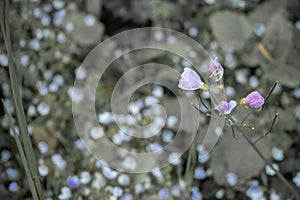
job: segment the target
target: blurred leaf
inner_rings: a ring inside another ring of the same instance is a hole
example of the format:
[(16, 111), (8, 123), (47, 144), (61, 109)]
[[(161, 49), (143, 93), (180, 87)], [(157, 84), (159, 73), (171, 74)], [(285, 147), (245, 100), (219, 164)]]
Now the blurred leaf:
[(273, 131), (271, 131), (279, 134), (283, 132), (284, 131), (292, 131), (297, 125), (297, 120), (293, 114), (295, 107), (296, 106), (291, 106), (291, 107), (283, 109), (277, 108), (278, 107), (274, 108), (268, 110), (267, 115), (270, 119), (273, 117), (275, 112), (278, 112), (279, 114), (279, 115), (275, 124), (274, 123)]
[(282, 132), (278, 133), (276, 132), (272, 134), (269, 135), (272, 136), (273, 144), (275, 144), (274, 146), (278, 147), (284, 150), (285, 151), (289, 150), (290, 147), (293, 143), (293, 141), (290, 136), (286, 133), (280, 133)]
[(280, 68), (278, 68), (274, 67), (272, 70), (268, 70), (267, 73), (264, 74), (264, 78), (265, 78), (271, 81), (277, 80), (283, 85), (289, 87), (295, 87), (299, 85), (300, 83), (300, 70), (294, 67), (292, 67), (287, 65)]
[(100, 16), (101, 14), (101, 12), (102, 0), (86, 0), (85, 2), (88, 14), (89, 13), (91, 13), (95, 15), (96, 16)]
[(287, 19), (279, 12), (272, 16), (271, 20), (267, 27), (265, 35), (263, 39), (263, 43), (268, 51), (277, 62), (278, 63), (285, 63), (285, 61), (288, 51), (292, 45), (292, 30), (290, 25)]
[(248, 21), (243, 15), (228, 11), (223, 11), (215, 14), (211, 16), (210, 21), (212, 28), (213, 33), (218, 40), (226, 47), (224, 48), (230, 48), (234, 50), (236, 50), (241, 49), (244, 45), (245, 42), (248, 38), (252, 32), (250, 23)]
[(264, 3), (259, 6), (253, 11), (247, 16), (249, 16), (249, 20), (251, 24), (261, 23), (265, 25), (267, 25), (273, 14), (275, 14), (280, 8), (284, 7), (285, 3), (285, 1), (283, 0), (272, 0)]
[(300, 52), (295, 48), (291, 48), (289, 51), (289, 52), (286, 58), (286, 63), (290, 65), (297, 66), (300, 62)]
[(259, 44), (255, 43), (251, 45), (246, 45), (245, 50), (244, 49), (243, 53), (241, 57), (243, 63), (251, 67), (254, 67), (258, 65), (259, 63), (259, 59), (256, 58), (260, 55), (260, 53), (257, 47), (258, 45)]
[(75, 41), (76, 42), (82, 46), (86, 46), (95, 44), (101, 40), (104, 32), (104, 27), (102, 23), (100, 23), (95, 17), (95, 24), (91, 26), (86, 25), (84, 21), (87, 15), (81, 12), (77, 11), (71, 11), (67, 13), (65, 18), (64, 19), (63, 24), (68, 24), (66, 23), (72, 22), (74, 25), (74, 29), (70, 34)]
[[(252, 177), (257, 175), (265, 165), (264, 163), (251, 146), (246, 141), (241, 135), (238, 140), (233, 139), (231, 134), (225, 134), (221, 138), (219, 142), (212, 152), (212, 157), (211, 161), (210, 166), (213, 172), (214, 178), (217, 184), (226, 185), (226, 173), (232, 172), (236, 174), (238, 178), (238, 181), (242, 182)], [(271, 145), (270, 138), (266, 137), (266, 138), (260, 141), (257, 145), (265, 157), (268, 159), (271, 157)]]
[(299, 30), (293, 29), (293, 40), (292, 38), (293, 43), (293, 47), (289, 49), (288, 55), (287, 55), (286, 59), (286, 63), (290, 65), (297, 66), (300, 62), (300, 37)]

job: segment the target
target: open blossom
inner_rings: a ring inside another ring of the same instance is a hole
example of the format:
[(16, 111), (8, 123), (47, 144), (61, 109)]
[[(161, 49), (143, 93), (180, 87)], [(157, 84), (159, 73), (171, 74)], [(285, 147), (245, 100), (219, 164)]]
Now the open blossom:
[(246, 106), (247, 108), (247, 105), (253, 108), (260, 108), (264, 103), (264, 99), (260, 93), (256, 91), (249, 93), (246, 98), (242, 98), (240, 101), (240, 104)]
[(214, 108), (215, 110), (224, 111), (225, 116), (226, 115), (230, 114), (233, 109), (234, 108), (235, 108), (237, 104), (236, 101), (232, 100), (230, 102), (222, 101)]
[(185, 70), (184, 71), (181, 75), (181, 79), (179, 81), (178, 87), (184, 90), (194, 90), (201, 89), (205, 91), (208, 91), (209, 88), (208, 85), (201, 81), (201, 79), (199, 75), (193, 70), (187, 67), (183, 69)]
[(224, 70), (222, 66), (218, 61), (218, 58), (213, 59), (215, 60), (211, 60), (209, 69), (211, 73), (212, 73), (210, 77), (211, 77), (215, 76), (216, 78), (216, 82), (222, 79), (224, 72)]

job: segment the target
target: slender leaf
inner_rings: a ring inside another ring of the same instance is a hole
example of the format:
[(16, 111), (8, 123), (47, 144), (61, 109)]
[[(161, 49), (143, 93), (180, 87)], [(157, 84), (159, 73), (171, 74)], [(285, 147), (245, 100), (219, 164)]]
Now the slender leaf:
[(25, 156), (28, 162), (29, 168), (31, 175), (31, 177), (35, 178), (35, 183), (37, 187), (39, 199), (43, 199), (42, 194), (41, 185), (39, 179), (36, 179), (38, 176), (37, 162), (31, 141), (28, 131), (25, 115), (22, 102), (21, 92), (21, 88), (18, 83), (18, 80), (15, 67), (14, 65), (11, 40), (10, 36), (9, 17), (9, 1), (3, 1), (4, 6), (2, 6), (1, 21), (1, 27), (6, 48), (8, 57), (10, 81), (14, 104), (15, 106), (17, 119), (21, 137), (21, 141), (24, 147)]
[(28, 162), (24, 153), (24, 150), (20, 140), (19, 136), (16, 131), (14, 126), (13, 123), (12, 117), (8, 110), (6, 105), (5, 104), (5, 103), (2, 98), (2, 102), (4, 109), (5, 113), (7, 116), (8, 121), (12, 130), (13, 130), (14, 138), (16, 142), (18, 150), (20, 154), (21, 158), (25, 171), (29, 185), (33, 198), (33, 199), (38, 200), (37, 192), (32, 178), (31, 175), (30, 170), (28, 164)]
[(13, 62), (10, 37), (9, 24), (7, 17), (8, 17), (8, 11), (9, 9), (7, 1), (4, 2), (6, 2), (5, 11), (4, 9), (5, 15), (4, 19), (5, 21), (5, 32), (4, 32), (4, 27), (2, 27), (3, 32), (3, 35), (5, 39), (5, 45), (7, 50), (9, 65), (9, 70), (10, 80), (13, 97), (14, 104), (15, 104), (17, 119), (20, 130), (22, 141), (24, 143), (25, 153), (28, 160), (32, 167), (31, 168), (31, 172), (33, 176), (37, 176), (37, 163), (36, 159), (34, 155), (34, 152), (27, 128), (26, 119), (20, 94), (20, 87), (18, 84), (18, 80), (16, 74), (15, 67)]

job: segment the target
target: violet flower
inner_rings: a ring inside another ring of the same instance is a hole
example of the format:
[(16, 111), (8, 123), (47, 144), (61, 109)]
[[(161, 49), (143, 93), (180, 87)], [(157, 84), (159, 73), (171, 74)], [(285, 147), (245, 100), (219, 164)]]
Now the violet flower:
[(262, 109), (261, 108), (264, 103), (264, 99), (263, 97), (259, 92), (255, 91), (248, 94), (246, 98), (242, 98), (240, 101), (240, 104), (245, 106), (246, 108), (247, 106), (247, 105), (253, 108), (258, 108)]
[(194, 90), (201, 89), (205, 91), (208, 91), (209, 88), (208, 85), (201, 81), (201, 79), (199, 75), (193, 70), (187, 67), (183, 69), (185, 70), (184, 71), (181, 75), (181, 79), (179, 81), (178, 87), (184, 90)]
[(222, 111), (220, 110), (224, 111), (225, 116), (226, 115), (230, 114), (233, 109), (234, 108), (235, 108), (237, 104), (236, 101), (232, 100), (228, 102), (224, 101), (222, 101), (213, 109), (217, 110)]
[(215, 76), (216, 78), (215, 82), (216, 80), (216, 82), (221, 80), (223, 76), (224, 72), (224, 70), (222, 66), (218, 61), (218, 60), (217, 56), (214, 60), (211, 60), (209, 69), (211, 73), (212, 73), (210, 77), (211, 77)]

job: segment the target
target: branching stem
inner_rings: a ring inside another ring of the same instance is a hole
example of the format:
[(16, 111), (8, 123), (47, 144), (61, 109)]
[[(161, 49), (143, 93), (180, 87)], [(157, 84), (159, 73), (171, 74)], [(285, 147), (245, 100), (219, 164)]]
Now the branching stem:
[[(294, 197), (296, 197), (297, 200), (300, 200), (300, 196), (298, 192), (294, 188), (281, 173), (279, 170), (275, 169), (272, 165), (265, 157), (255, 144), (246, 134), (242, 128), (238, 126), (235, 126), (235, 127), (241, 134), (250, 145), (256, 152), (260, 158), (264, 161), (266, 165), (270, 167), (274, 171), (277, 176), (292, 193), (293, 193)], [(276, 115), (273, 121), (275, 124), (276, 116), (278, 115)], [(233, 121), (233, 120), (230, 116), (229, 118)]]
[(271, 125), (268, 131), (254, 141), (254, 145), (255, 144), (270, 133), (271, 132), (274, 125), (278, 116), (278, 113), (276, 113), (274, 117)]
[[(262, 153), (256, 145), (256, 144), (260, 139), (260, 138), (257, 140), (253, 142), (246, 134), (242, 128), (246, 128), (246, 127), (243, 123), (255, 110), (252, 110), (246, 117), (242, 122), (241, 124), (237, 125), (236, 124), (235, 120), (229, 115), (226, 119), (226, 124), (230, 125), (232, 130), (233, 136), (235, 139), (236, 137), (235, 131), (234, 129), (238, 130), (245, 139), (255, 151), (258, 155), (264, 162), (265, 164), (271, 168), (286, 187), (290, 190), (293, 195), (294, 198), (295, 196), (297, 200), (300, 200), (300, 196), (296, 189), (292, 186), (282, 174), (279, 170), (275, 169)], [(262, 135), (264, 136), (268, 135), (271, 131), (275, 123), (278, 116), (277, 112), (275, 116), (273, 119), (270, 129), (264, 134)], [(278, 83), (277, 80), (274, 85), (271, 89), (269, 93), (266, 97), (265, 101), (267, 101)], [(200, 113), (205, 115), (206, 117), (208, 113), (209, 115), (210, 109), (207, 108), (209, 112), (205, 113), (203, 112), (198, 109), (197, 108), (197, 107), (192, 104)], [(202, 99), (200, 94), (198, 94), (198, 96), (200, 100), (203, 104), (206, 108), (206, 106), (201, 99)], [(253, 127), (250, 128), (253, 129)]]

